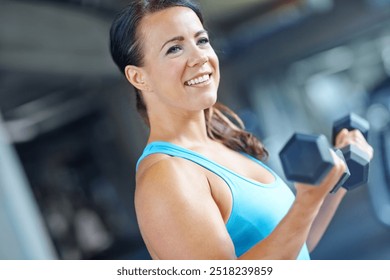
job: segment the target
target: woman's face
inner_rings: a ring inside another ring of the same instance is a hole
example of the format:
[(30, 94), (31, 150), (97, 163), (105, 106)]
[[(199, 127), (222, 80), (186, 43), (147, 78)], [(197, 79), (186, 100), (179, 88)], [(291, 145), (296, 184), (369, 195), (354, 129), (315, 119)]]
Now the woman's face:
[(144, 64), (143, 68), (148, 89), (144, 94), (148, 109), (153, 109), (154, 103), (158, 103), (158, 106), (166, 106), (170, 110), (176, 108), (188, 111), (199, 111), (211, 106), (216, 102), (220, 75), (218, 58), (209, 42), (208, 34), (197, 16), (191, 9), (184, 7), (172, 7), (146, 16), (141, 22), (140, 29), (141, 42), (144, 55)]

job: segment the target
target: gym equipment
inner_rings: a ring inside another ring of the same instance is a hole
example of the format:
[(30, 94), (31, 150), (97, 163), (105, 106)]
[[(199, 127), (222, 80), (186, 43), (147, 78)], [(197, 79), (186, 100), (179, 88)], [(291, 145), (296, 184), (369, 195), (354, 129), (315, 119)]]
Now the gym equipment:
[(43, 260), (56, 259), (58, 258), (55, 248), (45, 225), (35, 198), (29, 185), (21, 163), (15, 150), (10, 140), (8, 133), (5, 128), (0, 111), (0, 229), (0, 259), (16, 260), (37, 259)]
[[(330, 152), (331, 148), (325, 136), (323, 135), (312, 135), (297, 133), (295, 133), (288, 141), (279, 154), (286, 178), (291, 181), (292, 181), (315, 185), (319, 184), (329, 172), (334, 165), (334, 161)], [(336, 192), (350, 176), (350, 173), (347, 167), (347, 169), (342, 176), (331, 192)], [(336, 149), (336, 153), (343, 161), (344, 159), (342, 152)]]
[[(349, 145), (341, 149), (349, 169), (352, 175), (346, 181), (343, 186), (348, 190), (351, 190), (361, 185), (365, 184), (368, 180), (369, 164), (370, 160), (367, 154), (366, 154), (354, 145)], [(351, 130), (358, 129), (363, 135), (367, 139), (370, 126), (368, 121), (353, 113), (350, 113), (344, 117), (334, 122), (333, 128), (332, 137), (333, 144), (335, 144), (335, 139), (337, 135), (341, 130), (345, 128)]]

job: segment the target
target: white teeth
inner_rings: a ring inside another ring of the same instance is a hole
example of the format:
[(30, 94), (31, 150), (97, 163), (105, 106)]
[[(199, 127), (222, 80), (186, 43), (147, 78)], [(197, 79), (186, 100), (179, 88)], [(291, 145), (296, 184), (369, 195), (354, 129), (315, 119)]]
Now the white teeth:
[(209, 80), (210, 79), (210, 75), (208, 74), (206, 74), (202, 76), (188, 81), (185, 83), (190, 86), (193, 85), (205, 82)]

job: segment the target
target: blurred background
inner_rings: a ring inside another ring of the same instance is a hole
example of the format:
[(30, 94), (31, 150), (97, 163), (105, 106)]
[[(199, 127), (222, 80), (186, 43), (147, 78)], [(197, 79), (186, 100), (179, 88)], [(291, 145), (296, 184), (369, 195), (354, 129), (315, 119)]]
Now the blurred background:
[[(111, 60), (108, 48), (108, 31), (115, 14), (129, 1), (119, 0), (12, 0), (0, 0), (0, 259), (149, 259), (138, 229), (133, 205), (135, 164), (143, 149), (148, 132), (136, 112), (134, 94)], [(219, 56), (222, 75), (219, 100), (233, 109), (243, 118), (248, 129), (264, 141), (271, 155), (267, 163), (282, 175), (278, 152), (294, 131), (324, 134), (330, 138), (333, 121), (353, 111), (370, 121), (371, 127), (369, 140), (375, 149), (375, 157), (370, 167), (370, 179), (368, 185), (348, 193), (320, 244), (312, 255), (312, 259), (390, 259), (390, 0), (201, 0), (201, 4), (213, 45)]]

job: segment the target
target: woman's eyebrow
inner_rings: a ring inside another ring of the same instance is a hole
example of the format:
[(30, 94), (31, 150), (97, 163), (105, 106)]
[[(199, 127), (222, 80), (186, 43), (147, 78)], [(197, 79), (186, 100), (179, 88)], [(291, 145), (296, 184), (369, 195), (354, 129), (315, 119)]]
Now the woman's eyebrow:
[(204, 30), (199, 30), (201, 31), (196, 32), (194, 37), (197, 37), (203, 34), (204, 34), (208, 35), (208, 31)]
[[(184, 41), (184, 37), (182, 36), (176, 36), (172, 38), (167, 41), (162, 45), (161, 50), (165, 47), (164, 46), (171, 42), (178, 41)], [(207, 34), (209, 33), (205, 30), (201, 30), (197, 32), (196, 32), (194, 37), (196, 38), (197, 37), (203, 34)]]
[(184, 41), (184, 37), (182, 36), (177, 36), (175, 37), (174, 37), (170, 39), (163, 44), (161, 48), (161, 51), (164, 47), (164, 46), (171, 42), (176, 41)]

